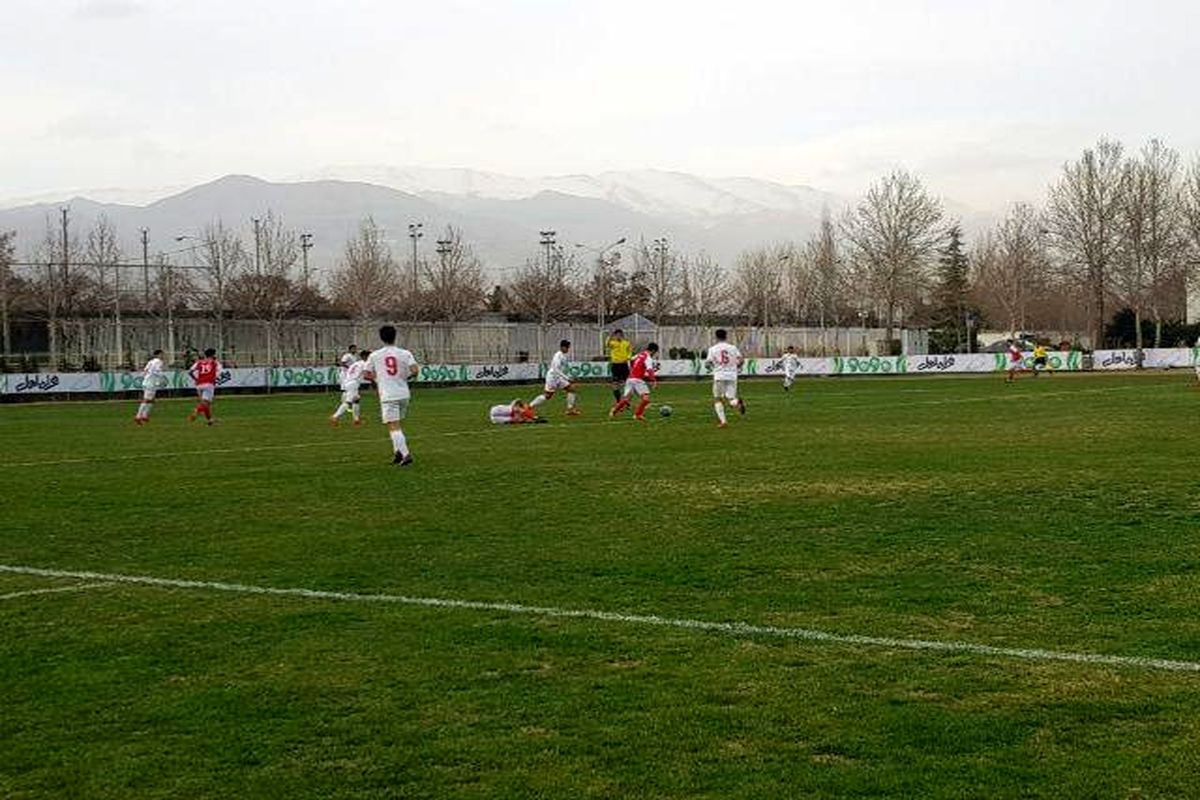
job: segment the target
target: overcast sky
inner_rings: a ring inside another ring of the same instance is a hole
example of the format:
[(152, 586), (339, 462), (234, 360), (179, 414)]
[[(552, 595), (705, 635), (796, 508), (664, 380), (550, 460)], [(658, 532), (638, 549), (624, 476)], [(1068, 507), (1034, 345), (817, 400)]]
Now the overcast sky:
[(0, 41), (0, 199), (93, 187), (145, 188), (194, 184), (234, 172), (276, 179), (338, 164), (461, 166), (526, 176), (648, 168), (674, 169), (716, 177), (746, 175), (853, 194), (897, 164), (917, 171), (936, 193), (984, 210), (1020, 199), (1037, 201), (1062, 164), (1104, 134), (1136, 148), (1154, 135), (1193, 158), (1200, 149), (1196, 79), (1200, 72), (1196, 0), (845, 0), (760, 2), (433, 0), (4, 0)]

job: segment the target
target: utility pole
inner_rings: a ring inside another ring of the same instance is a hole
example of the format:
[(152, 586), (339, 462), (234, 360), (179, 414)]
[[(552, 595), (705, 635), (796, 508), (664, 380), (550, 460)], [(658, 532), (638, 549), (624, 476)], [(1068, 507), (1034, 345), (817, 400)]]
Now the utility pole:
[(148, 311), (150, 306), (149, 297), (150, 293), (149, 276), (149, 265), (148, 248), (149, 240), (147, 228), (141, 228), (141, 234), (143, 273), (144, 295), (144, 308)]
[(310, 281), (308, 252), (313, 246), (312, 240), (314, 235), (310, 233), (302, 233), (299, 238), (301, 243), (302, 259), (303, 283), (305, 289), (309, 289)]
[(254, 233), (255, 246), (254, 265), (256, 278), (261, 275), (260, 256), (261, 258), (261, 241), (260, 224), (261, 220), (258, 218), (252, 218)]
[(412, 242), (412, 284), (411, 288), (413, 296), (414, 302), (419, 291), (418, 256), (418, 240), (423, 237), (423, 223), (416, 222), (408, 224), (409, 236)]
[(69, 288), (69, 257), (68, 208), (60, 208), (61, 216), (61, 239), (62, 255), (61, 282), (64, 293), (64, 309), (69, 317), (72, 309), (72, 300)]

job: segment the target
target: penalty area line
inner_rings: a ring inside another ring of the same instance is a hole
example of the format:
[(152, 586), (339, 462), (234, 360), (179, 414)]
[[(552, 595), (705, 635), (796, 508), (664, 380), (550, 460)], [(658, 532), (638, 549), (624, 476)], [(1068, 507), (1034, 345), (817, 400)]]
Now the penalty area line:
[(821, 630), (624, 613), (593, 609), (576, 609), (529, 605), (515, 603), (385, 594), (370, 594), (297, 588), (281, 588), (222, 582), (177, 579), (87, 571), (63, 570), (0, 564), (0, 573), (56, 578), (71, 578), (115, 584), (125, 584), (279, 597), (497, 612), (554, 619), (579, 619), (639, 626), (651, 626), (723, 634), (741, 638), (772, 638), (840, 645), (1036, 661), (1063, 662), (1148, 670), (1200, 673), (1200, 662), (1136, 656), (1126, 656), (1032, 648), (1004, 647), (962, 642), (913, 639), (836, 633)]

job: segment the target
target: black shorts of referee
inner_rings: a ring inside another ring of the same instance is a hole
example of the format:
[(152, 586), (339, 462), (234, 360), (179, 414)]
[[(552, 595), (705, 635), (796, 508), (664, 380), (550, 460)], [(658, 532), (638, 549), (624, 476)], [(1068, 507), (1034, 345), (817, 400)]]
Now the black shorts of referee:
[(628, 379), (630, 372), (629, 362), (611, 362), (611, 372), (612, 382), (616, 383), (619, 382), (623, 383)]

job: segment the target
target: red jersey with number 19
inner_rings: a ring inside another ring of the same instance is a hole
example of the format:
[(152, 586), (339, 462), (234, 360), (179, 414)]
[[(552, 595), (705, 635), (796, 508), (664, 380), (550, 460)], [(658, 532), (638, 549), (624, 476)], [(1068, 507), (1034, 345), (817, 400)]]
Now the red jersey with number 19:
[(210, 386), (215, 385), (220, 369), (220, 363), (214, 358), (205, 357), (200, 359), (193, 364), (189, 371), (196, 386)]
[(384, 402), (410, 399), (410, 392), (408, 384), (411, 368), (417, 365), (413, 356), (409, 351), (389, 344), (371, 353), (367, 360), (368, 370), (377, 386), (380, 400)]

